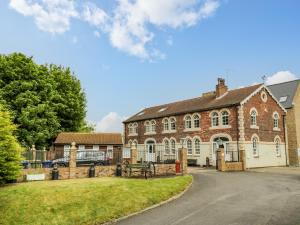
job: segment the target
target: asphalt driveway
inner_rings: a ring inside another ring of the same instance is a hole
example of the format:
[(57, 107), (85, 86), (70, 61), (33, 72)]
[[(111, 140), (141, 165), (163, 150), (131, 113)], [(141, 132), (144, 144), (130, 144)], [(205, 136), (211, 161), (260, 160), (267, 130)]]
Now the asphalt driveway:
[(300, 225), (300, 168), (299, 173), (283, 174), (278, 173), (250, 172), (220, 173), (212, 170), (208, 171), (195, 169), (192, 173), (194, 174), (194, 183), (190, 190), (181, 198), (172, 202), (144, 213), (119, 222), (116, 224), (131, 225), (135, 224), (142, 225), (180, 225), (184, 224), (193, 225), (254, 225)]

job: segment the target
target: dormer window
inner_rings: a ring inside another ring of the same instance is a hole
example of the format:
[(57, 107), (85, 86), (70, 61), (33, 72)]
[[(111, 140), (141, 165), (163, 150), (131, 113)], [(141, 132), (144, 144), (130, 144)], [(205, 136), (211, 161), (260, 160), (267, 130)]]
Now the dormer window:
[(158, 112), (162, 112), (166, 110), (168, 108), (166, 107), (164, 108), (160, 108), (162, 109), (158, 110)]

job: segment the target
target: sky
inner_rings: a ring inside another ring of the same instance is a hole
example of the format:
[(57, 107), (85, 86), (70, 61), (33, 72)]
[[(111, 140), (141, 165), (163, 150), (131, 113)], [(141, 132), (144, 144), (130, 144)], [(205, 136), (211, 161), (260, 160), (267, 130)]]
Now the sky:
[(33, 57), (38, 64), (53, 63), (69, 67), (80, 80), (87, 97), (87, 120), (96, 124), (97, 131), (106, 132), (121, 131), (121, 121), (147, 107), (200, 96), (204, 92), (214, 90), (218, 76), (224, 78), (230, 89), (237, 88), (263, 82), (262, 77), (266, 77), (265, 82), (268, 84), (297, 79), (300, 75), (300, 1), (296, 0), (174, 0), (77, 0), (0, 0), (0, 54), (8, 54), (14, 52), (20, 52)]

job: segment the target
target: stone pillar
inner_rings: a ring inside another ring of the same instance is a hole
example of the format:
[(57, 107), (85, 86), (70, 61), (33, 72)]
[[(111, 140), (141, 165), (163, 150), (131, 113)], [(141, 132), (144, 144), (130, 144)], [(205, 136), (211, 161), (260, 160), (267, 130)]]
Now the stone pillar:
[(218, 167), (218, 171), (226, 171), (225, 157), (224, 148), (219, 148), (217, 151)]
[(137, 162), (137, 148), (136, 144), (132, 144), (131, 149), (131, 158), (130, 163), (132, 164), (136, 164)]
[(179, 159), (181, 167), (182, 174), (186, 174), (187, 172), (187, 150), (186, 148), (182, 148), (180, 149), (179, 150)]
[(31, 148), (32, 154), (32, 161), (36, 161), (36, 150), (35, 145), (32, 145), (32, 150)]
[(75, 178), (76, 178), (76, 158), (77, 152), (76, 143), (74, 142), (72, 142), (70, 151), (69, 156), (69, 177), (70, 179)]
[(240, 162), (242, 162), (242, 168), (244, 172), (246, 170), (245, 159), (245, 150), (240, 150), (239, 154), (240, 158)]
[(47, 152), (45, 146), (43, 149), (43, 156), (42, 160), (45, 161), (47, 160), (47, 156), (46, 158), (47, 154), (46, 156)]

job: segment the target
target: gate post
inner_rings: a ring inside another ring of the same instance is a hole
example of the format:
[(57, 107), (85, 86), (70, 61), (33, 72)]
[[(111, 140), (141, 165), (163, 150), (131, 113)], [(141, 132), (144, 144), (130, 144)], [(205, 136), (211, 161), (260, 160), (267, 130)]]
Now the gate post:
[(132, 164), (136, 164), (137, 162), (137, 148), (136, 144), (132, 144), (131, 149), (131, 161), (130, 159), (131, 163)]
[(240, 150), (240, 161), (242, 164), (242, 170), (245, 171), (246, 170), (245, 155), (245, 150)]
[(34, 161), (35, 163), (36, 159), (36, 150), (35, 145), (32, 145), (32, 150), (31, 148), (32, 154), (32, 161)]
[(187, 150), (186, 148), (182, 148), (180, 149), (179, 150), (179, 159), (180, 161), (182, 174), (186, 174), (187, 172)]
[(76, 160), (77, 152), (76, 143), (74, 142), (72, 142), (70, 151), (69, 156), (69, 178), (71, 179), (76, 177)]
[(217, 168), (218, 166), (217, 170), (220, 171), (224, 171), (226, 170), (225, 159), (224, 148), (219, 148), (217, 151), (217, 166), (218, 164)]

